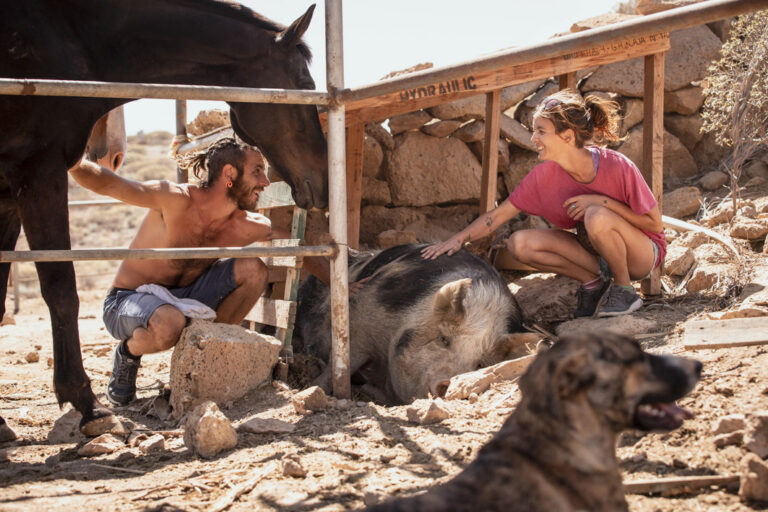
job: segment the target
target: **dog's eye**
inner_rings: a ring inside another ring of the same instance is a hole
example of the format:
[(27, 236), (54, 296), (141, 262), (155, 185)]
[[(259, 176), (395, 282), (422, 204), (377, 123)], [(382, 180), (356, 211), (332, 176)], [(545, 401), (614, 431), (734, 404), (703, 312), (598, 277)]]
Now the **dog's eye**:
[(451, 342), (449, 338), (441, 335), (437, 339), (439, 343), (446, 347), (450, 347)]

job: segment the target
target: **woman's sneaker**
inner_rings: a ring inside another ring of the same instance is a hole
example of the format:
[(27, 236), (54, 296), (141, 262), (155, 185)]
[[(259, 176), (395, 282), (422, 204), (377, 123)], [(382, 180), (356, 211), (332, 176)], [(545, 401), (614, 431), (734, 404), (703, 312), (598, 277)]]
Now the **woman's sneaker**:
[(598, 313), (598, 317), (607, 317), (618, 316), (631, 313), (639, 309), (643, 303), (640, 297), (634, 289), (628, 289), (614, 283), (609, 290), (605, 303)]
[(112, 373), (107, 387), (106, 396), (111, 403), (117, 406), (126, 406), (136, 398), (136, 383), (137, 373), (141, 363), (140, 357), (136, 358), (129, 356), (125, 350), (125, 342), (120, 342), (116, 348), (114, 354), (114, 360)]
[(574, 318), (591, 317), (595, 316), (598, 307), (609, 289), (611, 283), (610, 279), (601, 279), (599, 286), (592, 289), (586, 289), (582, 284), (577, 291), (577, 306), (574, 312)]

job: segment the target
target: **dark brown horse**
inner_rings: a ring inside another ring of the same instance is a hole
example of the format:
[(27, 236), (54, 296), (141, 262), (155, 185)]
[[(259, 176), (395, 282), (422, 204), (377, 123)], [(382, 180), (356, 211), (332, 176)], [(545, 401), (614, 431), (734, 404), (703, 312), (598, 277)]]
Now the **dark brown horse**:
[[(280, 26), (235, 3), (213, 0), (25, 0), (0, 2), (0, 77), (210, 85), (297, 89), (313, 89), (315, 85), (308, 71), (309, 51), (301, 39), (311, 19), (314, 6), (288, 27)], [(119, 99), (0, 96), (0, 250), (14, 250), (22, 224), (31, 249), (69, 249), (67, 171), (82, 156), (94, 123), (107, 112), (128, 100)], [(292, 186), (296, 203), (307, 208), (327, 205), (327, 155), (325, 142), (315, 106), (231, 103), (231, 122), (236, 133), (247, 142), (259, 147), (279, 174)], [(42, 293), (51, 313), (54, 356), (54, 384), (59, 403), (71, 402), (83, 416), (81, 427), (112, 414), (94, 397), (81, 360), (77, 322), (79, 305), (72, 263), (36, 263)], [(0, 318), (4, 312), (9, 263), (0, 264)]]

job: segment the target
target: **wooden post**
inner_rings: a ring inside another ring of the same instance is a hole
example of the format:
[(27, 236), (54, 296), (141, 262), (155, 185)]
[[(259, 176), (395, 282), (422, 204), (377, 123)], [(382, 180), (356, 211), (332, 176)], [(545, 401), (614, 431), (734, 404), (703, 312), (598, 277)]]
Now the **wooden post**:
[(577, 85), (576, 76), (576, 72), (570, 72), (559, 76), (559, 86), (560, 90), (567, 89), (567, 88), (576, 89)]
[(347, 163), (346, 173), (347, 185), (347, 220), (348, 240), (349, 248), (359, 249), (360, 216), (362, 188), (362, 175), (364, 152), (364, 123), (351, 124), (347, 129), (346, 157)]
[[(643, 174), (659, 204), (659, 209), (662, 210), (663, 170), (663, 154), (664, 78), (664, 53), (658, 53), (644, 57), (644, 110), (643, 133)], [(650, 278), (643, 281), (641, 285), (643, 293), (647, 295), (659, 295), (661, 291), (661, 265), (654, 270)]]
[(500, 106), (501, 90), (497, 89), (486, 94), (486, 109), (484, 142), (482, 156), (482, 176), (480, 196), (479, 215), (494, 209), (497, 189), (498, 159), (498, 149), (500, 133)]

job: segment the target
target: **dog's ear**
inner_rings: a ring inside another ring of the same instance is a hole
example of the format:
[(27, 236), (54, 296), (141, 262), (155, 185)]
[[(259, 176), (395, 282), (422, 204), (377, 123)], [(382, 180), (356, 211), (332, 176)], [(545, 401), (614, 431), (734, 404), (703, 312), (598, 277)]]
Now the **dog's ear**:
[(594, 382), (596, 375), (593, 366), (593, 362), (590, 354), (587, 350), (581, 349), (568, 354), (558, 362), (555, 371), (555, 382), (557, 387), (557, 391), (560, 397), (570, 396)]

